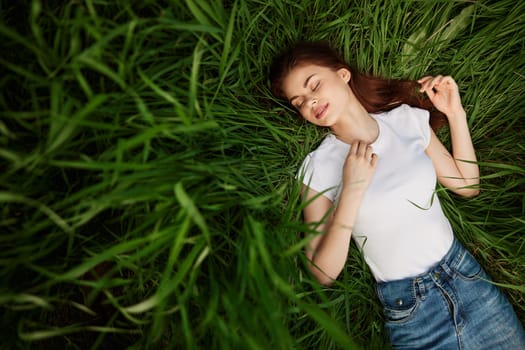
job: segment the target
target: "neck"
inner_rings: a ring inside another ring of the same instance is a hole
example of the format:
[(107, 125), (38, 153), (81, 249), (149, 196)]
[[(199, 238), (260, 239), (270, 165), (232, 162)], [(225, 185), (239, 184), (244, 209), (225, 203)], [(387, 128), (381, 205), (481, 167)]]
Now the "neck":
[(331, 129), (338, 139), (348, 144), (352, 144), (359, 141), (369, 144), (373, 143), (379, 136), (379, 127), (377, 121), (369, 115), (369, 113), (360, 104), (358, 107), (350, 112), (346, 117), (340, 119), (339, 122), (332, 126)]

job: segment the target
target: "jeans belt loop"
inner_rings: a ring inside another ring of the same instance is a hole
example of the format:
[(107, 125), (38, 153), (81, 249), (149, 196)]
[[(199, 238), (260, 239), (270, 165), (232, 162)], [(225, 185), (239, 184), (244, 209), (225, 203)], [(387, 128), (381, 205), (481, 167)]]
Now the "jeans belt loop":
[(454, 278), (455, 276), (454, 272), (450, 267), (448, 263), (449, 262), (443, 262), (440, 266), (445, 273), (451, 278)]
[(421, 300), (425, 300), (426, 296), (426, 291), (424, 282), (422, 278), (420, 277), (415, 279), (415, 285), (416, 283), (418, 293), (421, 299)]

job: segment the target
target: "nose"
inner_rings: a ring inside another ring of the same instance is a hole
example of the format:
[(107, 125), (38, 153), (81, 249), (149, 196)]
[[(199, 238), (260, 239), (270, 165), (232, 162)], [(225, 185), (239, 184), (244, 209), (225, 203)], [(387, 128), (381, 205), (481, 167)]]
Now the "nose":
[(312, 107), (316, 105), (318, 101), (317, 97), (311, 97), (309, 103), (311, 107), (312, 105)]

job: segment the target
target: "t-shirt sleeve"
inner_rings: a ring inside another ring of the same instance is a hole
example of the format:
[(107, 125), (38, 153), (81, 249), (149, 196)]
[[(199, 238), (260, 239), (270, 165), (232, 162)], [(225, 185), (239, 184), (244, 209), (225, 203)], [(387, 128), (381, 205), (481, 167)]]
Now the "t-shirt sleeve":
[(430, 115), (429, 111), (423, 109), (417, 108), (412, 108), (416, 116), (417, 124), (420, 134), (422, 138), (424, 149), (428, 147), (430, 141), (431, 129), (429, 122)]
[(342, 166), (341, 161), (332, 154), (329, 153), (325, 146), (322, 149), (311, 152), (304, 160), (296, 177), (305, 185), (328, 198), (330, 201), (334, 202), (337, 195), (338, 188), (341, 182)]
[(416, 139), (418, 144), (424, 149), (428, 147), (430, 140), (430, 136), (431, 134), (429, 121), (430, 115), (428, 111), (426, 110), (406, 105), (401, 105), (398, 109), (397, 117), (399, 118), (399, 124), (397, 125), (408, 137)]
[(312, 153), (311, 153), (307, 155), (307, 156), (304, 160), (298, 172), (296, 177), (297, 179), (302, 181), (303, 184), (308, 185), (309, 185), (313, 176), (313, 165), (311, 164), (312, 160)]

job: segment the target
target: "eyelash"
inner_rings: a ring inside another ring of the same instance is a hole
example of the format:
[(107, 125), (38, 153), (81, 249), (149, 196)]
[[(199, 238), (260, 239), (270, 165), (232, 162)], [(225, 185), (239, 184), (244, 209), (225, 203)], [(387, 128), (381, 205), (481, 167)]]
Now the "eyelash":
[[(320, 82), (316, 82), (312, 89), (313, 93), (314, 92), (319, 88), (320, 84)], [(304, 101), (302, 101), (297, 107), (297, 109), (301, 109), (303, 107), (304, 103)]]

